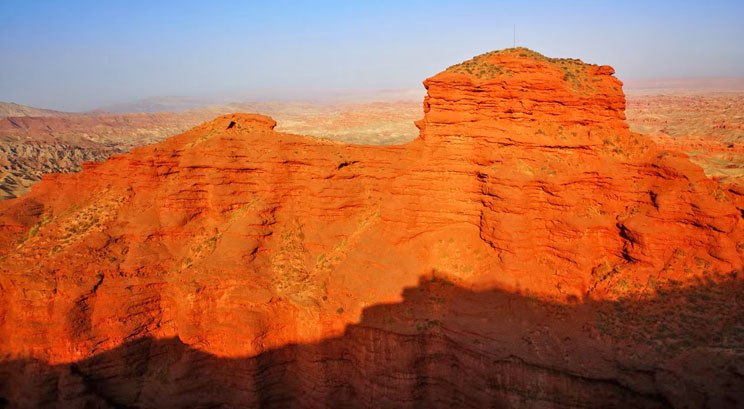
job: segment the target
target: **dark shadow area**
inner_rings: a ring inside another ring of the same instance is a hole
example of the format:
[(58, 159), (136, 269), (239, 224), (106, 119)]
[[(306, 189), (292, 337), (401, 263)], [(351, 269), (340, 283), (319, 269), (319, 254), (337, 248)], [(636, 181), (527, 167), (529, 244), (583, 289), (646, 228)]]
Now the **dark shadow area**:
[(358, 161), (344, 161), (337, 166), (337, 170), (339, 170), (345, 167), (358, 163)]
[(365, 308), (360, 324), (348, 326), (344, 335), (310, 344), (287, 345), (252, 357), (224, 358), (189, 347), (178, 338), (164, 339), (141, 338), (73, 364), (51, 365), (35, 360), (4, 361), (0, 366), (0, 407), (159, 408), (601, 408), (742, 407), (744, 400), (744, 286), (740, 279), (718, 282), (702, 280), (696, 287), (666, 286), (653, 295), (637, 295), (617, 301), (589, 301), (566, 304), (542, 301), (531, 295), (492, 290), (478, 292), (460, 288), (445, 280), (433, 279), (404, 290), (402, 302)]

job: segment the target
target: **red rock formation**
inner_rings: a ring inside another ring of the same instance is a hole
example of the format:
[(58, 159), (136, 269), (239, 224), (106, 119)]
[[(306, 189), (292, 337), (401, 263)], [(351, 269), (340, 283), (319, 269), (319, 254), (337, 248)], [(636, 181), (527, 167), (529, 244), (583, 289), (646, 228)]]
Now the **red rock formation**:
[(158, 144), (89, 164), (79, 174), (49, 175), (26, 196), (0, 204), (0, 350), (6, 358), (0, 395), (14, 406), (116, 406), (127, 407), (239, 405), (273, 407), (453, 407), (605, 407), (736, 406), (742, 403), (744, 365), (740, 281), (744, 235), (741, 197), (710, 180), (683, 156), (662, 152), (644, 136), (629, 131), (624, 121), (624, 97), (610, 67), (547, 58), (523, 48), (484, 54), (428, 79), (420, 137), (406, 145), (377, 147), (349, 145), (273, 131), (274, 121), (261, 115), (228, 114)]
[(30, 108), (22, 111), (41, 116), (10, 117), (0, 118), (0, 199), (14, 198), (29, 192), (30, 186), (40, 181), (42, 173), (66, 173), (79, 171), (82, 161), (102, 161), (112, 154), (123, 153), (132, 148), (161, 141), (167, 137), (183, 131), (213, 116), (203, 112), (136, 114), (108, 114), (104, 113), (76, 114), (41, 110)]
[(180, 112), (117, 114), (99, 112), (78, 114), (42, 110), (8, 104), (10, 113), (39, 115), (31, 117), (2, 117), (4, 103), (0, 102), (0, 200), (18, 197), (29, 192), (32, 185), (40, 181), (42, 173), (68, 173), (80, 171), (82, 161), (102, 161), (114, 154), (124, 153), (133, 148), (156, 143), (214, 117), (228, 112), (243, 111), (269, 113), (283, 125), (283, 131), (350, 142), (378, 145), (408, 142), (416, 137), (418, 132), (412, 121), (420, 117), (420, 103), (413, 101), (392, 103), (357, 103), (333, 104), (290, 102), (239, 103), (225, 106), (211, 106)]

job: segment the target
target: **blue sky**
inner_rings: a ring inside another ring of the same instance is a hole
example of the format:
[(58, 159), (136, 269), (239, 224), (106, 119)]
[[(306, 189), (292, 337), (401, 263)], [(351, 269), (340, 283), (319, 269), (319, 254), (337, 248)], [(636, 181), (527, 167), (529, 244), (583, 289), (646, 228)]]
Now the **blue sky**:
[(0, 100), (63, 110), (84, 110), (119, 102), (159, 95), (199, 95), (252, 89), (417, 87), (426, 77), (480, 53), (512, 46), (512, 25), (517, 27), (517, 43), (553, 57), (576, 57), (588, 62), (613, 65), (620, 79), (728, 76), (744, 76), (744, 1), (559, 1), (375, 1), (371, 2), (203, 1), (66, 1), (0, 0)]

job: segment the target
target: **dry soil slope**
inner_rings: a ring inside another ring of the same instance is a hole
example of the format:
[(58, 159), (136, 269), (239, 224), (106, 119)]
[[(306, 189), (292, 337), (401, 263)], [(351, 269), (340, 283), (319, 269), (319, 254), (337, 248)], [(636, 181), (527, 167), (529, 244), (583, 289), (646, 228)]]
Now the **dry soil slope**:
[(69, 115), (64, 112), (46, 109), (42, 109), (18, 104), (10, 102), (4, 102), (0, 101), (0, 118), (9, 117), (32, 116), (58, 116)]

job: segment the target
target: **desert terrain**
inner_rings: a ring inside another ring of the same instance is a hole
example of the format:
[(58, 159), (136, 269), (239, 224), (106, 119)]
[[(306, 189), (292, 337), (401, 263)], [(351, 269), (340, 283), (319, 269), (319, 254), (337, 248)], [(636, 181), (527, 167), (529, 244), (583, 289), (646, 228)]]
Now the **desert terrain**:
[(688, 154), (693, 162), (701, 166), (710, 177), (720, 178), (723, 182), (740, 185), (744, 182), (744, 107), (744, 92), (712, 92), (698, 93), (688, 91), (681, 95), (667, 89), (664, 95), (639, 95), (629, 98), (627, 112), (629, 123), (633, 130), (651, 135), (658, 144), (670, 150)]
[[(486, 53), (456, 64), (425, 80), (424, 103), (394, 102), (314, 106), (287, 104), (215, 107), (177, 113), (5, 117), (0, 133), (10, 152), (21, 146), (44, 147), (29, 152), (28, 170), (74, 145), (108, 160), (80, 163), (82, 154), (58, 161), (62, 173), (45, 173), (27, 194), (0, 203), (0, 402), (10, 407), (87, 407), (436, 408), (741, 407), (744, 403), (744, 313), (741, 307), (744, 259), (744, 194), (734, 183), (737, 173), (714, 179), (718, 155), (729, 155), (741, 138), (740, 95), (650, 96), (627, 100), (613, 67), (545, 56), (522, 47)], [(8, 155), (6, 167), (25, 177), (16, 155)], [(8, 196), (22, 194), (22, 189), (8, 188)]]

